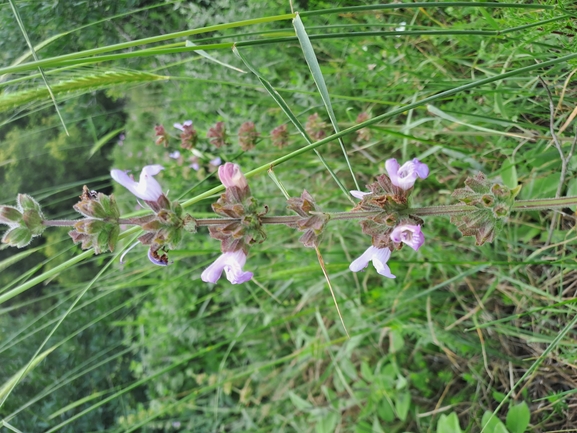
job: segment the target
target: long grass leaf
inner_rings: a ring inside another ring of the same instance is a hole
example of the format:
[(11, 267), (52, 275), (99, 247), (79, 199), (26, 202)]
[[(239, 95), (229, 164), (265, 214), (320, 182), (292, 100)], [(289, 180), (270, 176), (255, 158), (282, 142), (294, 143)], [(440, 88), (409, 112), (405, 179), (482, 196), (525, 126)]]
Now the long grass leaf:
[[(270, 83), (256, 69), (234, 46), (233, 51), (245, 64), (250, 71), (253, 72), (258, 79), (265, 88), (269, 94), (305, 139), (309, 146), (313, 143), (311, 138), (302, 124), (294, 114), (282, 97)], [(328, 165), (326, 161), (318, 151), (314, 149), (315, 153), (341, 190), (350, 201), (354, 203), (348, 191), (334, 172)]]
[(15, 374), (6, 381), (0, 388), (0, 408), (11, 391), (17, 383), (19, 381), (51, 353), (55, 348), (53, 347), (48, 349), (41, 353), (36, 354), (26, 366), (21, 369)]
[[(339, 127), (332, 105), (329, 93), (319, 64), (313, 48), (300, 16), (297, 14), (296, 18), (292, 21), (305, 58), (322, 99), (326, 109), (335, 133), (339, 133)], [(357, 190), (361, 189), (357, 181), (348, 157), (347, 152), (342, 137), (339, 137), (338, 140), (346, 162)]]
[[(13, 0), (9, 0), (10, 5), (12, 9), (17, 22), (33, 57), (37, 63), (39, 59), (33, 46), (29, 38), (26, 30), (20, 16), (19, 12), (14, 4)], [(41, 75), (47, 90), (51, 99), (53, 103), (57, 114), (60, 120), (65, 132), (68, 137), (69, 133), (63, 118), (59, 109), (57, 101), (45, 75), (42, 68), (38, 67), (39, 72)]]
[(119, 128), (108, 133), (98, 140), (90, 150), (88, 159), (93, 156), (96, 152), (106, 144), (113, 138), (123, 131), (124, 131), (125, 127), (124, 126), (120, 128)]
[(294, 18), (295, 14), (284, 14), (269, 17), (265, 17), (215, 25), (196, 29), (193, 29), (156, 36), (107, 46), (54, 57), (24, 64), (0, 68), (0, 74), (19, 72), (57, 64), (61, 61), (79, 59), (88, 56), (98, 55), (108, 52), (117, 51), (138, 46), (175, 39), (183, 37), (188, 37), (193, 35), (220, 31), (233, 28), (242, 27), (285, 20), (289, 20)]

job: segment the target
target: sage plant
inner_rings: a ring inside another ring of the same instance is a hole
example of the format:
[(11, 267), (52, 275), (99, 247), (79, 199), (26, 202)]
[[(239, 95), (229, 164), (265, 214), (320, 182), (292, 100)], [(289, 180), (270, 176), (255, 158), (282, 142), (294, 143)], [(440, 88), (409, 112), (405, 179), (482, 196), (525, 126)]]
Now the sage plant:
[[(170, 264), (169, 252), (178, 246), (186, 232), (202, 237), (199, 227), (208, 227), (209, 236), (220, 242), (221, 255), (200, 276), (204, 282), (217, 283), (223, 273), (232, 284), (239, 284), (252, 280), (253, 272), (244, 270), (251, 245), (266, 241), (265, 225), (282, 224), (301, 232), (300, 242), (306, 247), (315, 248), (321, 244), (323, 235), (332, 220), (359, 219), (361, 232), (371, 238), (370, 246), (348, 266), (352, 272), (360, 272), (371, 262), (379, 274), (388, 278), (395, 278), (387, 264), (392, 254), (405, 245), (416, 251), (425, 243), (424, 218), (447, 215), (464, 236), (474, 236), (478, 245), (492, 241), (507, 221), (511, 212), (564, 207), (577, 203), (577, 197), (556, 198), (540, 200), (514, 200), (521, 187), (511, 189), (490, 180), (482, 172), (465, 180), (465, 186), (454, 191), (452, 195), (460, 204), (447, 206), (413, 207), (410, 199), (417, 179), (425, 180), (429, 175), (429, 166), (415, 158), (402, 164), (391, 158), (385, 162), (386, 173), (378, 175), (365, 191), (352, 190), (350, 194), (359, 201), (353, 209), (345, 212), (329, 213), (319, 208), (311, 194), (304, 189), (301, 196), (287, 199), (287, 207), (294, 215), (267, 216), (269, 209), (253, 196), (247, 179), (237, 164), (227, 162), (218, 167), (218, 175), (226, 191), (211, 206), (217, 217), (201, 219), (187, 213), (177, 201), (171, 201), (155, 178), (164, 168), (160, 165), (150, 165), (143, 168), (138, 181), (123, 170), (115, 169), (111, 171), (112, 178), (126, 188), (151, 211), (148, 215), (136, 217), (122, 217), (113, 196), (94, 191), (84, 186), (79, 202), (73, 206), (82, 218), (75, 220), (50, 220), (45, 217), (39, 203), (28, 195), (18, 194), (16, 206), (0, 205), (0, 223), (9, 226), (1, 242), (23, 249), (49, 226), (70, 226), (70, 238), (84, 249), (93, 249), (96, 254), (115, 250), (123, 225), (139, 226), (143, 232), (138, 239), (139, 243), (148, 247), (147, 256), (153, 265), (166, 266)], [(191, 143), (192, 121), (174, 125), (183, 132), (182, 140)]]

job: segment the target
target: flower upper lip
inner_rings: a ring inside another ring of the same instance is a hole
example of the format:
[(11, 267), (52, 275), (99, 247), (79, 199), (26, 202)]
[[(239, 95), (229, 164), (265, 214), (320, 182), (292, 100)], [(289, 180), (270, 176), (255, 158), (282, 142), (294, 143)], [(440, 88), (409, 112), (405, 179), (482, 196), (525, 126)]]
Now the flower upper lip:
[(248, 281), (253, 277), (253, 273), (242, 269), (246, 262), (247, 255), (241, 250), (233, 252), (225, 252), (219, 257), (207, 268), (201, 273), (201, 279), (205, 282), (216, 283), (219, 279), (224, 271), (228, 280), (233, 284), (240, 284)]
[(371, 245), (362, 255), (350, 264), (349, 269), (353, 272), (358, 272), (367, 267), (369, 261), (372, 261), (373, 265), (378, 273), (388, 278), (396, 278), (396, 276), (391, 273), (390, 269), (386, 263), (389, 259), (392, 251), (388, 248), (378, 248)]
[(429, 174), (429, 170), (428, 166), (417, 159), (416, 158), (400, 166), (396, 159), (393, 158), (386, 161), (385, 166), (386, 169), (392, 184), (404, 190), (412, 188), (417, 178), (425, 179)]
[(143, 168), (138, 183), (124, 171), (117, 169), (110, 170), (112, 178), (129, 190), (133, 194), (142, 200), (154, 202), (158, 200), (163, 193), (160, 185), (154, 178), (154, 176), (164, 169), (161, 165), (148, 165)]

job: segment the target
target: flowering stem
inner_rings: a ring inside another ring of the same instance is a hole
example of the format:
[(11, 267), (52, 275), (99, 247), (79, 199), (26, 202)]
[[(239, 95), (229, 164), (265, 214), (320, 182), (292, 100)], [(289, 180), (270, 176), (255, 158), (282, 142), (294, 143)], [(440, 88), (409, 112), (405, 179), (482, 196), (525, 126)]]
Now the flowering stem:
[(523, 200), (519, 200), (514, 203), (512, 209), (514, 211), (548, 210), (549, 209), (562, 208), (577, 205), (577, 199), (576, 195), (571, 197), (549, 198), (543, 199)]
[[(51, 227), (70, 227), (75, 226), (76, 223), (83, 220), (43, 220), (42, 223), (44, 226)], [(111, 222), (113, 221), (119, 224), (136, 225), (132, 220), (128, 219), (117, 219), (109, 221)]]
[[(546, 210), (577, 205), (577, 197), (562, 197), (560, 198), (554, 198), (527, 200), (519, 200), (514, 203), (511, 210), (516, 212), (522, 211)], [(479, 209), (473, 206), (461, 205), (449, 205), (445, 206), (435, 206), (416, 208), (410, 208), (398, 213), (403, 215), (426, 216), (448, 216), (461, 214), (470, 212)], [(380, 213), (382, 211), (353, 211), (349, 212), (321, 213), (328, 216), (332, 220), (348, 220), (369, 218)], [(264, 216), (260, 218), (263, 225), (293, 225), (304, 217), (296, 215), (292, 216)], [(215, 226), (228, 224), (240, 220), (236, 218), (208, 218), (204, 219), (195, 219), (197, 227), (208, 226)], [(62, 226), (74, 226), (79, 220), (44, 220), (42, 225), (53, 227)], [(117, 224), (134, 225), (141, 225), (130, 219), (117, 219)]]

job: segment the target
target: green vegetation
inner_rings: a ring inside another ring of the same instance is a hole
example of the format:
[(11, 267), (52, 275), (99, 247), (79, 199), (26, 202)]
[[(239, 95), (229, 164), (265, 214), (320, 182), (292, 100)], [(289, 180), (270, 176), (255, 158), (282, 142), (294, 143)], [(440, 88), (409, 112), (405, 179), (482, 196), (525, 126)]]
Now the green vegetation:
[[(372, 242), (355, 221), (330, 221), (319, 249), (348, 334), (342, 325), (316, 252), (298, 242), (301, 233), (281, 225), (266, 226), (267, 241), (252, 246), (245, 269), (255, 272), (252, 281), (236, 286), (223, 279), (214, 285), (202, 282), (199, 275), (219, 255), (219, 243), (202, 227), (168, 254), (174, 263), (164, 268), (151, 265), (143, 245), (136, 246), (120, 263), (119, 258), (141, 232), (128, 228), (114, 252), (96, 255), (72, 246), (66, 228), (51, 228), (24, 250), (0, 250), (0, 430), (30, 432), (230, 431), (508, 433), (561, 431), (573, 428), (576, 403), (575, 208), (558, 211), (516, 212), (491, 244), (477, 246), (444, 217), (425, 217), (425, 245), (417, 252), (407, 248), (394, 252), (389, 264), (396, 279), (383, 278), (372, 268), (353, 274), (347, 268)], [(412, 198), (414, 207), (457, 204), (451, 193), (479, 171), (512, 189), (521, 183), (521, 200), (577, 195), (577, 155), (569, 159), (562, 177), (563, 159), (552, 140), (550, 121), (566, 156), (577, 133), (573, 118), (577, 103), (574, 73), (577, 66), (575, 8), (570, 2), (506, 3), (437, 2), (375, 5), (367, 1), (293, 1), (295, 16), (288, 1), (122, 1), (86, 3), (8, 1), (0, 4), (2, 63), (0, 70), (0, 203), (14, 205), (17, 192), (33, 195), (52, 219), (77, 218), (72, 209), (85, 184), (92, 190), (114, 194), (123, 215), (146, 215), (130, 192), (110, 182), (110, 167), (139, 173), (144, 165), (161, 164), (165, 168), (157, 177), (170, 199), (177, 200), (196, 218), (209, 218), (220, 193), (214, 158), (238, 163), (247, 175), (253, 195), (269, 207), (269, 216), (290, 214), (283, 191), (296, 198), (306, 189), (325, 212), (349, 211), (357, 202), (347, 192), (372, 183), (388, 158), (423, 160), (432, 171), (428, 178), (416, 183)], [(171, 125), (191, 119), (199, 139), (193, 150), (181, 148), (180, 131)], [(260, 135), (254, 149), (242, 150), (237, 132), (244, 122), (253, 122)], [(25, 55), (27, 46), (11, 7), (16, 7), (39, 60)], [(228, 145), (214, 146), (216, 122), (224, 122)], [(38, 68), (45, 74), (69, 134), (65, 133)], [(156, 144), (155, 125), (163, 125), (168, 133), (168, 145)], [(274, 128), (285, 124), (289, 142), (282, 148)], [(553, 117), (547, 92), (539, 76), (552, 92)], [(308, 119), (317, 112), (316, 127)]]

